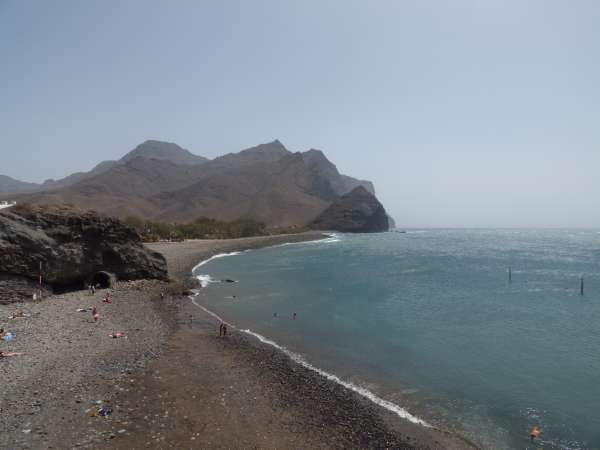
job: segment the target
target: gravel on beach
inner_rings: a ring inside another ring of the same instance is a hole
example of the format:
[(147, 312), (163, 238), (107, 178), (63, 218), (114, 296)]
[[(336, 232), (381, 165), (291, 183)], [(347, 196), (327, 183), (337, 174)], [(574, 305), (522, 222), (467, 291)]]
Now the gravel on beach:
[[(53, 296), (36, 303), (16, 303), (0, 306), (0, 326), (17, 336), (12, 342), (0, 341), (0, 350), (21, 353), (17, 356), (0, 359), (0, 377), (2, 384), (0, 391), (0, 449), (33, 448), (63, 448), (70, 435), (76, 438), (69, 446), (102, 438), (96, 435), (91, 413), (110, 404), (111, 393), (106, 386), (114, 386), (118, 379), (140, 371), (151, 359), (156, 358), (161, 346), (168, 338), (174, 323), (172, 314), (167, 314), (168, 304), (160, 304), (160, 292), (166, 283), (151, 281), (117, 283), (115, 289), (99, 290), (92, 296), (86, 290)], [(100, 316), (98, 323), (94, 322), (91, 311), (79, 312), (78, 309), (87, 309), (94, 306), (98, 308)], [(123, 330), (127, 337), (111, 338), (110, 334)], [(101, 302), (108, 291), (111, 296), (111, 304)], [(25, 318), (10, 319), (16, 312), (24, 312)]]

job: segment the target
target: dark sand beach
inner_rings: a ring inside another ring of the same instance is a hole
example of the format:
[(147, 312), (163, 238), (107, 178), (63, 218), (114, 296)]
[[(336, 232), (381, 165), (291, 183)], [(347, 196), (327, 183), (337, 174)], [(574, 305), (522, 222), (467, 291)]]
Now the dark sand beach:
[[(125, 449), (148, 448), (202, 449), (206, 448), (323, 449), (361, 448), (452, 449), (474, 448), (458, 436), (413, 424), (299, 365), (277, 350), (233, 329), (227, 338), (219, 338), (217, 320), (194, 305), (187, 296), (182, 296), (180, 283), (144, 282), (120, 283), (112, 292), (113, 304), (101, 304), (102, 290), (92, 298), (86, 291), (48, 298), (41, 302), (0, 306), (1, 326), (16, 332), (18, 339), (2, 347), (24, 354), (0, 361), (0, 375), (4, 382), (0, 397), (0, 448), (108, 448)], [(189, 278), (192, 267), (214, 254), (321, 238), (319, 233), (222, 241), (193, 241), (151, 244), (151, 248), (165, 254), (171, 277), (183, 280)], [(94, 324), (90, 314), (75, 311), (93, 304), (100, 305), (101, 322)], [(17, 310), (23, 310), (32, 316), (15, 321), (7, 318)], [(107, 334), (123, 329), (128, 338), (111, 339)], [(106, 418), (95, 414), (103, 407), (113, 411)], [(168, 292), (164, 299), (160, 300), (160, 291)]]

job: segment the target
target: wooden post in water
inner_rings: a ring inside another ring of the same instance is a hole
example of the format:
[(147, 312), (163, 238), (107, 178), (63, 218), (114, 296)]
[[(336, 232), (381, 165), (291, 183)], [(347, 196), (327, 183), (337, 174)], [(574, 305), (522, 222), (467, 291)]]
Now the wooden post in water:
[(584, 280), (582, 275), (580, 278), (580, 295), (583, 296), (584, 294)]

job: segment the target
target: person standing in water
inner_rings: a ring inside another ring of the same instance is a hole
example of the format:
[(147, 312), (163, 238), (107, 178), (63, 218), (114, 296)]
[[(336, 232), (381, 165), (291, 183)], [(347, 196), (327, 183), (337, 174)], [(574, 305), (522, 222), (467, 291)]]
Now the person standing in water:
[(297, 314), (295, 311), (293, 314), (293, 320), (296, 320), (297, 318)]

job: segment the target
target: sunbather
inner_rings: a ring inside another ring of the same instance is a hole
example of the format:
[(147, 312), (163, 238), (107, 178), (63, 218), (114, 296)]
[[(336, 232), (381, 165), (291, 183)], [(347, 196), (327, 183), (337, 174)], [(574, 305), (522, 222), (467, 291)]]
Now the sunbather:
[(21, 319), (29, 316), (29, 314), (25, 314), (23, 311), (19, 311), (17, 312), (11, 316), (9, 317), (12, 319)]
[(10, 357), (15, 356), (21, 355), (21, 353), (13, 352), (6, 352), (0, 351), (0, 358)]

